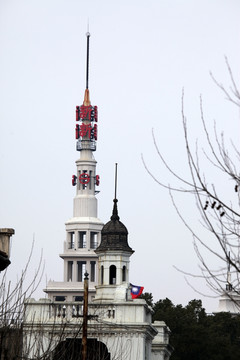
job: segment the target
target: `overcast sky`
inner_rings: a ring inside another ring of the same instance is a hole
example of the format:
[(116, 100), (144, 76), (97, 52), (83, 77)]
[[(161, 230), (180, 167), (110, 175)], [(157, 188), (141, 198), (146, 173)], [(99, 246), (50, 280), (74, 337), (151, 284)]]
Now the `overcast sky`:
[[(213, 72), (216, 78), (228, 87), (230, 82), (224, 59), (226, 54), (238, 85), (240, 78), (239, 64), (240, 60), (240, 2), (236, 0), (147, 0), (96, 1), (68, 0), (0, 0), (0, 170), (0, 227), (13, 227), (16, 233), (13, 239), (9, 279), (16, 279), (27, 259), (34, 233), (35, 241), (32, 268), (33, 272), (42, 250), (45, 261), (45, 274), (35, 297), (44, 297), (41, 290), (49, 279), (63, 280), (63, 262), (57, 255), (62, 252), (65, 238), (65, 221), (72, 217), (72, 206), (75, 189), (71, 184), (71, 178), (75, 171), (75, 161), (79, 155), (75, 148), (75, 106), (82, 104), (85, 85), (86, 34), (88, 18), (90, 25), (90, 95), (92, 104), (98, 106), (99, 114), (97, 151), (94, 155), (97, 161), (97, 172), (101, 178), (98, 216), (105, 223), (111, 215), (114, 190), (114, 163), (119, 162), (118, 194), (120, 219), (129, 230), (129, 244), (136, 251), (131, 259), (130, 281), (135, 284), (145, 286), (145, 291), (152, 292), (155, 301), (167, 297), (175, 303), (185, 304), (195, 298), (201, 298), (208, 311), (216, 309), (218, 301), (195, 293), (174, 266), (189, 272), (197, 272), (198, 261), (194, 253), (191, 236), (176, 214), (167, 191), (157, 185), (146, 172), (141, 160), (142, 152), (149, 167), (166, 184), (175, 182), (161, 165), (154, 149), (151, 133), (153, 127), (160, 148), (173, 167), (182, 174), (187, 174), (185, 153), (181, 125), (181, 96), (183, 87), (185, 92), (185, 109), (193, 141), (197, 138), (201, 141), (199, 97), (202, 93), (206, 121), (211, 129), (214, 118), (220, 131), (224, 130), (227, 137), (237, 138), (239, 131), (239, 112), (234, 106), (224, 100), (224, 96), (210, 78), (209, 71)], [(177, 198), (179, 206), (200, 231), (199, 217), (194, 202), (188, 197)], [(193, 280), (193, 284), (202, 293), (210, 293), (205, 283)]]

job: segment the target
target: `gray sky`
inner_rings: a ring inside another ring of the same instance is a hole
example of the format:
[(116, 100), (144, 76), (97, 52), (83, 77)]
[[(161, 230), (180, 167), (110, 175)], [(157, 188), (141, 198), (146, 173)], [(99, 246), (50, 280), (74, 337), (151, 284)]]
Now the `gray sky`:
[[(41, 290), (45, 285), (46, 279), (63, 280), (63, 262), (57, 255), (62, 252), (65, 236), (65, 221), (72, 217), (72, 203), (75, 191), (71, 184), (71, 177), (75, 172), (75, 161), (79, 155), (75, 150), (74, 130), (75, 126), (75, 106), (82, 104), (85, 85), (86, 33), (88, 18), (90, 23), (90, 95), (92, 104), (99, 107), (99, 136), (95, 157), (98, 162), (97, 171), (101, 178), (99, 201), (99, 218), (106, 223), (111, 215), (114, 190), (114, 162), (119, 164), (118, 196), (120, 217), (129, 230), (129, 244), (136, 251), (131, 259), (131, 282), (145, 287), (145, 291), (152, 292), (155, 300), (168, 297), (175, 303), (186, 304), (190, 299), (201, 298), (208, 312), (217, 308), (217, 299), (202, 298), (188, 286), (181, 274), (174, 269), (173, 265), (190, 272), (197, 271), (197, 260), (193, 250), (191, 236), (178, 218), (173, 208), (167, 191), (159, 187), (146, 173), (141, 160), (141, 152), (156, 176), (167, 184), (174, 182), (160, 164), (152, 143), (151, 132), (153, 127), (160, 147), (175, 169), (186, 175), (186, 171), (181, 123), (181, 92), (185, 88), (185, 109), (193, 139), (201, 139), (199, 101), (199, 95), (202, 94), (207, 124), (211, 127), (215, 118), (218, 128), (234, 139), (239, 131), (239, 111), (224, 100), (224, 96), (209, 77), (209, 70), (213, 71), (216, 78), (228, 87), (229, 80), (223, 55), (228, 57), (237, 83), (239, 83), (240, 52), (239, 48), (240, 32), (239, 12), (240, 4), (238, 0), (181, 0), (118, 1), (30, 0), (0, 0), (0, 164), (1, 168), (0, 187), (0, 209), (1, 227), (13, 227), (16, 231), (13, 242), (9, 279), (15, 280), (26, 262), (34, 234), (35, 242), (32, 268), (33, 273), (42, 248), (44, 256), (46, 274), (35, 297), (43, 297)], [(201, 228), (194, 202), (186, 196), (178, 199), (179, 206), (201, 232)], [(193, 284), (202, 292), (209, 292), (204, 282), (194, 280)]]

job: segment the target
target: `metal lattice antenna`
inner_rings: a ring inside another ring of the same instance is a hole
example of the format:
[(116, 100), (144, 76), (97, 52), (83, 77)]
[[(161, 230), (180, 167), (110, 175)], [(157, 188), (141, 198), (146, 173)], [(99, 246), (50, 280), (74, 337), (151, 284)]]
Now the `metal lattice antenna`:
[(115, 199), (117, 199), (117, 168), (118, 164), (116, 162), (115, 164)]
[(88, 89), (89, 77), (89, 41), (90, 37), (89, 28), (89, 24), (88, 22), (88, 27), (86, 35), (87, 37), (87, 53), (86, 68), (86, 89)]

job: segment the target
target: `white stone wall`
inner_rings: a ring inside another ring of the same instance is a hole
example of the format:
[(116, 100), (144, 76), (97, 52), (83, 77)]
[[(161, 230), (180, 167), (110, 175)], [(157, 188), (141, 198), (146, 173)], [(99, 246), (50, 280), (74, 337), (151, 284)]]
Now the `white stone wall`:
[[(164, 323), (151, 324), (151, 310), (146, 304), (144, 300), (137, 299), (130, 302), (110, 302), (89, 304), (89, 315), (95, 315), (88, 323), (88, 336), (91, 338), (96, 338), (105, 344), (112, 355), (111, 360), (117, 359), (119, 354), (124, 355), (124, 360), (162, 360), (161, 354), (167, 354), (163, 351), (168, 347), (168, 338), (164, 334), (166, 327)], [(82, 303), (66, 302), (52, 302), (48, 299), (37, 301), (33, 299), (29, 299), (26, 303), (25, 319), (23, 329), (24, 333), (25, 349), (32, 347), (31, 357), (41, 348), (42, 353), (50, 346), (52, 350), (60, 341), (64, 341), (66, 337), (81, 336), (81, 332), (82, 316)], [(154, 352), (151, 345), (154, 344)], [(78, 314), (76, 310), (78, 304)], [(35, 336), (31, 336), (34, 332)]]

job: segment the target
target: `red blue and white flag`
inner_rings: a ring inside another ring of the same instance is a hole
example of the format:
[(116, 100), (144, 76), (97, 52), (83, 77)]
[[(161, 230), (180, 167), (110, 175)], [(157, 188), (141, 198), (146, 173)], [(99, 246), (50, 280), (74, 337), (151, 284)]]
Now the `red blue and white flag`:
[(138, 297), (142, 294), (144, 287), (138, 286), (131, 284), (130, 283), (131, 289), (131, 293), (132, 299), (134, 299)]

